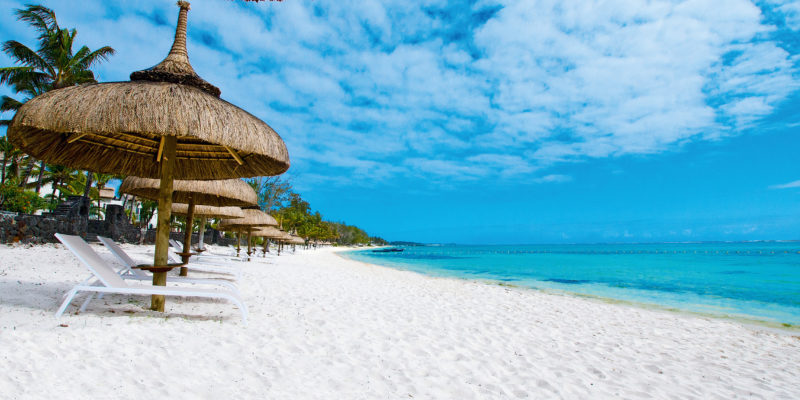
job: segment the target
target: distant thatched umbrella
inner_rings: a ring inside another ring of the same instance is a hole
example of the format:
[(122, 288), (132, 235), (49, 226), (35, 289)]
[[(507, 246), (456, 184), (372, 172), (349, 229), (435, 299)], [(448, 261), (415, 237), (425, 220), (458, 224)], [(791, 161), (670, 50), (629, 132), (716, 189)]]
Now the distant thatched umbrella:
[[(194, 207), (194, 217), (200, 217), (200, 225), (198, 235), (198, 241), (197, 252), (204, 252), (204, 239), (205, 227), (208, 218), (227, 218), (231, 219), (238, 218), (243, 218), (244, 214), (241, 208), (237, 207), (221, 207), (198, 205)], [(172, 214), (187, 216), (190, 208), (188, 204), (178, 203), (173, 203), (172, 208)], [(185, 240), (183, 245), (186, 245)]]
[[(49, 91), (28, 101), (17, 111), (7, 132), (8, 140), (33, 157), (50, 163), (107, 173), (115, 173), (160, 179), (157, 234), (154, 264), (161, 267), (167, 264), (169, 224), (174, 179), (221, 179), (281, 174), (289, 168), (288, 152), (281, 138), (267, 124), (245, 111), (219, 98), (220, 90), (199, 77), (190, 65), (186, 48), (186, 31), (189, 2), (179, 1), (180, 12), (173, 45), (166, 59), (152, 68), (131, 74), (131, 82), (104, 83), (75, 86)], [(164, 310), (163, 296), (153, 296), (151, 309)], [(153, 284), (166, 285), (166, 272), (156, 272), (153, 279)]]
[[(224, 180), (174, 180), (173, 185), (172, 201), (176, 203), (182, 203), (220, 207), (232, 206), (237, 207), (245, 207), (257, 205), (257, 195), (253, 188), (241, 179), (226, 179)], [(120, 186), (120, 192), (129, 194), (148, 199), (158, 199), (160, 180), (130, 176), (125, 178)]]
[(263, 227), (256, 229), (252, 231), (251, 235), (255, 237), (276, 238), (282, 237), (283, 232), (273, 226), (266, 226), (268, 227)]
[[(223, 219), (220, 223), (220, 228), (228, 230), (236, 230), (239, 236), (241, 236), (242, 230), (246, 230), (248, 234), (248, 249), (247, 254), (251, 256), (251, 236), (252, 232), (255, 228), (271, 226), (277, 226), (278, 224), (274, 218), (268, 214), (258, 209), (242, 209), (245, 215), (244, 218), (238, 219)], [(240, 238), (237, 242), (237, 256), (239, 255), (240, 249)]]
[(99, 198), (102, 199), (114, 199), (116, 196), (116, 191), (111, 187), (105, 186), (99, 190)]
[[(225, 218), (230, 219), (243, 218), (244, 214), (241, 208), (237, 207), (217, 207), (213, 206), (197, 205), (195, 207), (194, 214), (196, 217), (215, 218)], [(173, 203), (172, 208), (172, 214), (176, 215), (185, 216), (188, 214), (188, 204), (178, 203)]]
[[(257, 204), (257, 195), (252, 187), (240, 179), (228, 179), (224, 180), (203, 181), (195, 180), (175, 180), (173, 183), (172, 202), (187, 203), (186, 216), (187, 226), (184, 232), (184, 248), (181, 254), (183, 263), (187, 263), (190, 256), (192, 226), (196, 211), (196, 205), (214, 206), (216, 208), (228, 206), (251, 206)], [(159, 194), (159, 181), (155, 179), (143, 178), (129, 176), (125, 178), (120, 186), (120, 192), (151, 199), (157, 199)], [(180, 276), (186, 276), (189, 268), (181, 267)], [(245, 215), (240, 212), (235, 218), (241, 218)]]
[(273, 226), (267, 226), (252, 230), (251, 236), (256, 237), (260, 237), (264, 238), (263, 247), (262, 251), (265, 256), (269, 251), (269, 239), (274, 239), (282, 237), (283, 232), (277, 228)]

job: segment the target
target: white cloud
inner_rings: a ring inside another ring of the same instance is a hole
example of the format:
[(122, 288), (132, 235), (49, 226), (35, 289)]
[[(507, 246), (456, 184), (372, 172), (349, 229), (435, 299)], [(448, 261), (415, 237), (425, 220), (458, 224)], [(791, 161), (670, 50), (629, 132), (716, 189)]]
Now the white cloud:
[(556, 174), (551, 174), (538, 178), (534, 179), (535, 182), (540, 183), (560, 183), (572, 181), (572, 177), (566, 175)]
[(768, 188), (772, 189), (781, 189), (796, 188), (800, 188), (800, 180), (790, 182), (782, 184), (774, 185), (773, 185)]

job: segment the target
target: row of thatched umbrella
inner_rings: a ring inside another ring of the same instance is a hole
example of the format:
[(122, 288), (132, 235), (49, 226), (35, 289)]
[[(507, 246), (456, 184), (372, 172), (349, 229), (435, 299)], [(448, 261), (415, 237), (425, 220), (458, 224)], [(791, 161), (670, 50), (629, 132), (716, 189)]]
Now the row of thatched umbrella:
[[(192, 179), (205, 180), (277, 175), (289, 169), (289, 155), (283, 140), (270, 126), (251, 114), (219, 98), (220, 90), (197, 75), (190, 64), (186, 47), (187, 16), (190, 6), (187, 1), (179, 1), (179, 16), (173, 44), (166, 58), (154, 67), (131, 73), (130, 81), (80, 85), (49, 91), (26, 102), (16, 113), (7, 132), (9, 141), (30, 155), (46, 162), (87, 170), (157, 179), (159, 184), (154, 196), (159, 201), (154, 266), (167, 266), (169, 225), (176, 179)], [(164, 296), (152, 296), (151, 309), (164, 311)], [(153, 285), (166, 285), (166, 272), (153, 272)]]
[[(219, 207), (235, 206), (236, 207), (257, 205), (257, 195), (251, 186), (239, 179), (228, 179), (226, 180), (205, 181), (191, 180), (178, 180), (174, 181), (172, 197), (172, 202), (186, 203), (186, 215), (187, 227), (184, 239), (183, 253), (179, 253), (183, 263), (187, 263), (192, 254), (190, 250), (191, 242), (191, 234), (197, 205)], [(159, 180), (136, 177), (126, 177), (120, 187), (121, 193), (125, 193), (148, 199), (158, 199)], [(188, 273), (188, 268), (181, 266), (180, 275), (185, 277)]]
[(258, 209), (243, 209), (244, 214), (244, 218), (228, 219), (223, 219), (220, 224), (221, 229), (228, 230), (236, 230), (238, 239), (237, 242), (237, 257), (240, 252), (240, 239), (243, 231), (247, 233), (247, 240), (248, 248), (247, 252), (248, 256), (252, 254), (252, 233), (254, 229), (267, 227), (278, 226), (277, 221), (270, 215)]
[[(237, 207), (220, 207), (199, 205), (194, 208), (194, 216), (200, 218), (198, 237), (198, 246), (197, 251), (200, 252), (204, 251), (204, 236), (205, 230), (204, 228), (207, 222), (208, 218), (243, 218), (244, 214), (241, 208)], [(172, 214), (186, 217), (188, 215), (189, 205), (182, 203), (173, 203)], [(184, 237), (184, 245), (187, 243)]]

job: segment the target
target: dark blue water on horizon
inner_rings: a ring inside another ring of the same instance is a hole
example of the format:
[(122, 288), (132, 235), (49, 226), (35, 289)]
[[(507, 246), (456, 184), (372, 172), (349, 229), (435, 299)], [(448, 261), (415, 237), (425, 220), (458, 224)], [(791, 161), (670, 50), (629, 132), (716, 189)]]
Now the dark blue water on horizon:
[(749, 242), (745, 243), (693, 243), (488, 246), (463, 246), (459, 245), (402, 247), (405, 251), (393, 253), (374, 253), (371, 249), (346, 252), (345, 256), (360, 261), (437, 276), (497, 281), (530, 288), (562, 291), (720, 316), (783, 324), (800, 325), (800, 242)]

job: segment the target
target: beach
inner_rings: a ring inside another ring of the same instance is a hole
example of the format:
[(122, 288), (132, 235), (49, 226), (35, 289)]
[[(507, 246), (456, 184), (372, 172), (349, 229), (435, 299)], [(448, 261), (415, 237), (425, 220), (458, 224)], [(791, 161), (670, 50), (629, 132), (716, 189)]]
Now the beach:
[[(114, 294), (93, 302), (85, 312), (75, 315), (83, 297), (79, 297), (58, 321), (53, 316), (63, 294), (90, 274), (62, 245), (0, 246), (0, 394), (11, 399), (66, 397), (132, 399), (155, 396), (182, 398), (369, 399), (615, 398), (800, 399), (800, 340), (796, 331), (781, 332), (731, 321), (473, 281), (434, 277), (352, 261), (335, 254), (343, 249), (298, 250), (296, 254), (271, 255), (244, 264), (239, 288), (251, 314), (245, 326), (235, 306), (225, 301), (168, 298), (164, 314), (148, 311), (149, 298)], [(143, 262), (152, 260), (152, 246), (123, 245), (125, 250)], [(118, 267), (116, 260), (102, 246), (93, 245), (103, 259)], [(221, 277), (213, 274), (194, 274), (203, 277)]]

